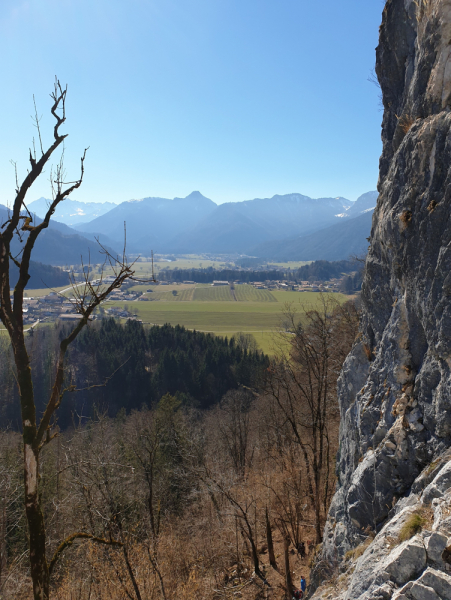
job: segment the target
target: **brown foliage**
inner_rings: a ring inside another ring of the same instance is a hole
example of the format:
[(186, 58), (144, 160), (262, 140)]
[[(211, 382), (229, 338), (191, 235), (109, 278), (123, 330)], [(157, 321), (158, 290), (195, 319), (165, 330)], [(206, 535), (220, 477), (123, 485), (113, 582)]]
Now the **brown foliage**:
[[(351, 304), (343, 307), (325, 302), (322, 311), (310, 311), (299, 319), (291, 312), (293, 332), (290, 352), (271, 367), (272, 386), (281, 385), (278, 401), (272, 394), (238, 390), (227, 395), (218, 407), (206, 413), (183, 409), (174, 397), (167, 395), (151, 410), (144, 410), (112, 420), (102, 417), (61, 434), (56, 443), (43, 448), (40, 472), (44, 482), (42, 504), (47, 520), (47, 544), (49, 556), (60, 553), (52, 574), (52, 595), (59, 600), (128, 600), (218, 599), (240, 596), (246, 600), (286, 598), (287, 586), (296, 585), (301, 574), (308, 577), (308, 562), (315, 546), (319, 500), (321, 525), (333, 490), (339, 414), (336, 399), (336, 378), (356, 333), (357, 315)], [(20, 598), (20, 589), (28, 599), (31, 585), (21, 556), (27, 550), (26, 534), (15, 524), (13, 545), (13, 530), (7, 532), (10, 551), (3, 567), (0, 594), (4, 600)], [(20, 471), (16, 434), (0, 433), (0, 470), (8, 467), (15, 478)], [(21, 502), (9, 506), (8, 521), (14, 524), (24, 521)], [(313, 405), (304, 385), (309, 372), (316, 395), (321, 390), (322, 405)], [(322, 457), (312, 453), (315, 435), (323, 446)], [(2, 447), (7, 447), (16, 459), (8, 461)], [(318, 497), (311, 493), (311, 484), (322, 490)], [(306, 555), (296, 552), (301, 541), (306, 549)], [(92, 543), (90, 537), (117, 544)], [(69, 537), (73, 531), (86, 532), (82, 537)], [(60, 540), (67, 538), (72, 542), (60, 547)], [(21, 496), (23, 490), (18, 476), (19, 487), (15, 494)]]

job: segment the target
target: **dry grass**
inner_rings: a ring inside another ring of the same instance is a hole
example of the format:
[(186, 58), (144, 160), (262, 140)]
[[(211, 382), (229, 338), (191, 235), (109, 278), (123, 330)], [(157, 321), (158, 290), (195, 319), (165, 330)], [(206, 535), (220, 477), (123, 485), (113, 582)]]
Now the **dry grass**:
[(398, 536), (398, 539), (400, 543), (405, 541), (411, 538), (415, 535), (421, 531), (426, 522), (426, 520), (424, 516), (418, 512), (414, 512), (408, 517), (402, 527)]
[(430, 463), (425, 472), (426, 475), (428, 475), (432, 473), (441, 462), (441, 459), (436, 459), (436, 460)]
[(373, 541), (374, 537), (373, 535), (369, 535), (360, 545), (353, 549), (348, 551), (345, 555), (345, 560), (356, 560), (363, 555), (365, 551)]
[(428, 204), (427, 209), (430, 213), (433, 212), (436, 207), (438, 203), (434, 200), (433, 200)]
[(369, 346), (370, 345), (364, 344), (363, 347), (364, 352), (367, 357), (367, 358), (370, 363), (373, 359), (373, 352)]
[(412, 219), (412, 211), (408, 210), (404, 210), (399, 217), (401, 221), (406, 227), (411, 223)]
[(405, 135), (406, 134), (407, 134), (410, 129), (415, 121), (415, 119), (410, 115), (406, 114), (399, 117), (396, 114), (397, 120), (398, 118), (398, 123)]

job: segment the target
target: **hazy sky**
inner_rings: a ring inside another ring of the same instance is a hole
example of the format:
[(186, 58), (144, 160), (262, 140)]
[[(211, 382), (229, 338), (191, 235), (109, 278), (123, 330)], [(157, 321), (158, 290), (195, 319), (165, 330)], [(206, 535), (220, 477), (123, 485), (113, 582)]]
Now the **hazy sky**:
[[(86, 181), (73, 198), (85, 201), (120, 201), (148, 196), (184, 196), (196, 189), (218, 203), (297, 192), (314, 197), (341, 195), (354, 200), (362, 193), (375, 188), (377, 181), (381, 117), (377, 88), (367, 81), (374, 62), (383, 1), (377, 0), (151, 0), (2, 0), (0, 4), (0, 40), (2, 93), (0, 97), (0, 205), (14, 198), (14, 177), (10, 159), (17, 161), (20, 177), (26, 174), (28, 148), (35, 132), (31, 119), (35, 94), (46, 142), (51, 141), (50, 97), (55, 74), (68, 86), (66, 164), (70, 181), (78, 175), (79, 157), (85, 146), (90, 146), (86, 163)], [(49, 194), (49, 169), (30, 194), (29, 201)]]

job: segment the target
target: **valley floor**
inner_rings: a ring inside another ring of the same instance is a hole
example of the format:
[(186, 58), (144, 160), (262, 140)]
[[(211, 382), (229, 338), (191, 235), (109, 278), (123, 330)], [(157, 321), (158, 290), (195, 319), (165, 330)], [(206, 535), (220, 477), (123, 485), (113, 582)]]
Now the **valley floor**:
[[(278, 340), (274, 340), (276, 332), (283, 328), (283, 312), (288, 303), (301, 314), (305, 309), (317, 307), (321, 297), (320, 293), (306, 292), (302, 293), (281, 291), (257, 290), (248, 285), (236, 286), (237, 302), (218, 295), (216, 300), (212, 294), (217, 294), (219, 290), (221, 294), (230, 294), (229, 288), (197, 287), (191, 289), (195, 292), (191, 299), (176, 301), (177, 297), (172, 295), (172, 288), (179, 289), (183, 286), (167, 286), (149, 294), (158, 298), (152, 301), (110, 301), (104, 305), (106, 310), (126, 307), (146, 324), (161, 324), (182, 325), (189, 329), (214, 333), (215, 335), (230, 336), (240, 332), (253, 334), (260, 349), (264, 352), (271, 355), (277, 351)], [(245, 299), (246, 292), (251, 293), (245, 288), (252, 288), (252, 292), (265, 292), (259, 301), (250, 301)], [(198, 292), (211, 293), (212, 298), (196, 299)], [(340, 294), (333, 294), (334, 298), (344, 301), (350, 298)], [(177, 294), (184, 294), (190, 290), (184, 286)], [(163, 299), (158, 297), (162, 293)]]

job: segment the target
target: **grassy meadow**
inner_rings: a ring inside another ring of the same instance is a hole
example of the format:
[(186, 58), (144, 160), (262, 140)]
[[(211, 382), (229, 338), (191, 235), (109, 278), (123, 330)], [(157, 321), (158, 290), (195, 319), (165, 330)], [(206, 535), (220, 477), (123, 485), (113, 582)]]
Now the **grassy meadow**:
[[(282, 326), (283, 310), (287, 303), (292, 305), (299, 312), (316, 306), (320, 300), (320, 294), (311, 292), (297, 292), (258, 290), (247, 284), (235, 285), (235, 300), (228, 286), (186, 285), (154, 286), (155, 291), (145, 294), (152, 301), (107, 301), (105, 308), (126, 306), (131, 313), (139, 316), (144, 323), (161, 325), (167, 323), (174, 325), (179, 324), (188, 328), (224, 336), (230, 336), (239, 332), (253, 334), (260, 348), (266, 353), (273, 354), (273, 335)], [(336, 299), (343, 301), (348, 298), (340, 294), (333, 294)], [(177, 292), (176, 297), (172, 292)]]

